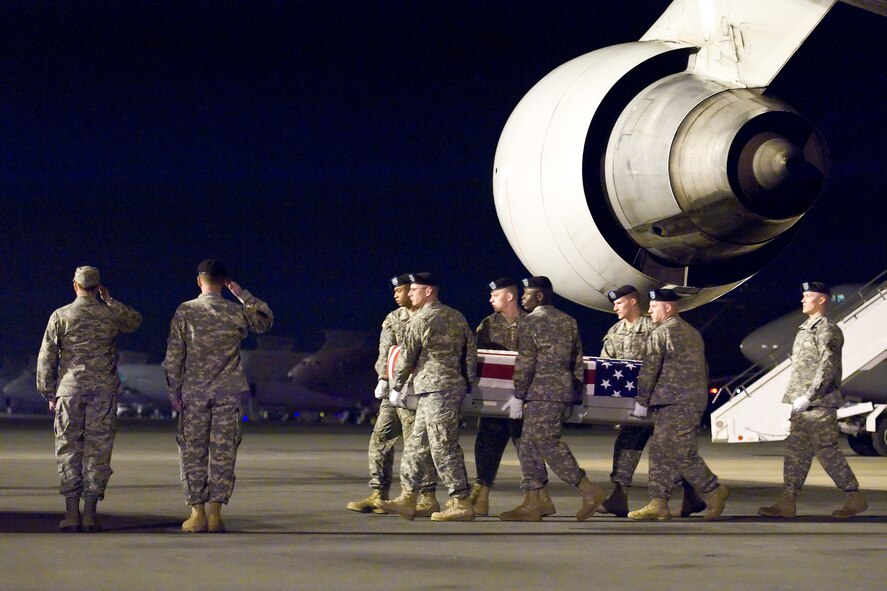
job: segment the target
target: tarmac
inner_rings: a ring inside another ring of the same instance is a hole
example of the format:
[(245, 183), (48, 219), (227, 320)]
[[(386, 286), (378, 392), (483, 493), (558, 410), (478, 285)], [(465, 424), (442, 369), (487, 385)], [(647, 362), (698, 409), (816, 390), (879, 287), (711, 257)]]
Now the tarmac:
[[(280, 589), (419, 589), (431, 591), (473, 589), (678, 589), (771, 590), (792, 589), (883, 589), (887, 575), (887, 458), (858, 457), (842, 445), (868, 499), (869, 511), (846, 522), (829, 517), (844, 499), (816, 461), (798, 504), (798, 519), (770, 520), (756, 516), (757, 508), (780, 497), (783, 443), (713, 444), (700, 434), (701, 455), (733, 492), (721, 519), (710, 523), (696, 517), (644, 524), (601, 514), (583, 523), (574, 519), (580, 503), (577, 492), (552, 476), (551, 492), (559, 513), (540, 523), (506, 523), (491, 515), (468, 523), (441, 523), (346, 511), (346, 502), (366, 497), (368, 425), (246, 424), (237, 464), (237, 482), (232, 500), (223, 512), (227, 534), (185, 534), (179, 528), (188, 513), (181, 490), (173, 421), (121, 420), (112, 461), (114, 473), (99, 511), (105, 531), (97, 534), (61, 534), (57, 528), (65, 506), (58, 490), (50, 417), (0, 419), (0, 590)], [(567, 428), (565, 438), (592, 480), (607, 485), (615, 434), (612, 427)], [(513, 447), (508, 449), (490, 500), (494, 515), (520, 503), (519, 468)], [(647, 459), (644, 455), (629, 496), (632, 509), (646, 504)], [(469, 475), (474, 476), (473, 449), (475, 430), (466, 428), (461, 439)], [(442, 504), (447, 492), (437, 492)]]

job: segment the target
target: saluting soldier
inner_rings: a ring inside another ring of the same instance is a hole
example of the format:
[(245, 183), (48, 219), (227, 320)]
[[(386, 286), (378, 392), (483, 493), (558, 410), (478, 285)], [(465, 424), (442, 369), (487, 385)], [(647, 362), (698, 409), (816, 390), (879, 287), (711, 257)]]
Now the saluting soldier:
[[(116, 399), (121, 390), (117, 367), (117, 335), (134, 331), (143, 323), (141, 314), (111, 297), (106, 287), (100, 284), (100, 271), (91, 265), (76, 268), (73, 280), (75, 301), (53, 312), (47, 325), (37, 360), (37, 388), (55, 414), (54, 422), (55, 446), (61, 493), (66, 498), (66, 513), (59, 526), (63, 532), (93, 532), (101, 530), (97, 515), (97, 503), (104, 498), (104, 493), (112, 472), (110, 462), (117, 424)], [(79, 507), (81, 496), (84, 501), (84, 511), (81, 518)]]
[[(624, 285), (607, 293), (619, 320), (608, 331), (604, 337), (601, 357), (624, 360), (642, 360), (646, 353), (647, 341), (655, 326), (650, 316), (642, 314), (640, 304), (640, 294), (633, 285)], [(640, 425), (622, 425), (615, 441), (613, 455), (613, 466), (610, 478), (615, 485), (612, 493), (596, 511), (624, 517), (628, 514), (628, 492), (645, 446), (653, 432), (652, 426)], [(706, 504), (687, 483), (682, 482), (684, 492), (680, 516), (685, 517), (705, 509)]]
[(439, 302), (438, 281), (429, 273), (410, 274), (410, 301), (418, 310), (409, 323), (389, 396), (392, 401), (398, 403), (411, 372), (418, 403), (413, 430), (406, 442), (401, 464), (402, 494), (394, 500), (376, 500), (374, 505), (388, 512), (397, 513), (407, 519), (415, 518), (418, 493), (431, 463), (436, 469), (440, 478), (448, 487), (451, 500), (445, 511), (431, 513), (432, 521), (472, 521), (475, 517), (474, 510), (468, 498), (470, 490), (462, 451), (458, 439), (461, 406), (467, 390), (475, 379), (477, 367), (477, 354), (474, 336), (462, 313)]
[(842, 350), (844, 339), (841, 329), (825, 316), (831, 291), (824, 282), (804, 282), (802, 286), (802, 312), (809, 317), (800, 327), (793, 344), (791, 360), (792, 371), (788, 387), (781, 402), (791, 404), (790, 431), (784, 448), (784, 488), (781, 500), (772, 506), (758, 508), (758, 514), (767, 517), (793, 518), (796, 514), (796, 499), (807, 477), (814, 455), (839, 488), (846, 493), (845, 505), (831, 514), (836, 518), (845, 519), (867, 510), (867, 502), (860, 491), (858, 482), (846, 459), (839, 449), (837, 441), (839, 428), (835, 412), (844, 402), (840, 389), (842, 374)]
[[(182, 483), (187, 504), (191, 506), (191, 515), (182, 525), (183, 532), (222, 532), (221, 506), (227, 503), (232, 493), (235, 479), (234, 471), (237, 449), (241, 440), (241, 396), (249, 391), (240, 356), (241, 341), (251, 333), (264, 333), (272, 327), (273, 315), (267, 304), (229, 278), (223, 265), (215, 259), (206, 259), (198, 265), (197, 284), (201, 292), (198, 297), (179, 306), (171, 322), (166, 357), (164, 362), (170, 400), (174, 409), (179, 412), (177, 439), (180, 455)], [(227, 287), (240, 303), (235, 303), (222, 297), (222, 287)]]
[(682, 478), (702, 494), (708, 505), (704, 520), (714, 519), (722, 513), (729, 493), (728, 486), (721, 484), (699, 455), (697, 438), (702, 416), (707, 404), (707, 366), (702, 335), (679, 316), (679, 296), (672, 289), (650, 290), (650, 316), (656, 327), (651, 334), (638, 379), (638, 393), (634, 411), (637, 416), (646, 416), (650, 408), (654, 414), (654, 430), (650, 440), (649, 493), (652, 501), (642, 509), (628, 513), (630, 519), (666, 521), (672, 517), (667, 504), (676, 481)]
[(590, 482), (561, 436), (564, 417), (568, 414), (574, 401), (580, 398), (585, 386), (585, 369), (577, 321), (553, 306), (553, 286), (546, 276), (523, 279), (524, 291), (521, 304), (529, 313), (520, 324), (518, 331), (518, 345), (514, 371), (515, 398), (508, 403), (523, 412), (524, 422), (519, 455), (522, 474), (521, 487), (525, 494), (523, 504), (499, 516), (504, 521), (541, 521), (545, 512), (541, 494), (547, 483), (546, 462), (562, 480), (579, 489), (582, 495), (582, 505), (576, 515), (577, 520), (585, 521), (606, 496), (602, 487)]
[[(388, 500), (392, 479), (395, 443), (402, 434), (404, 443), (412, 431), (415, 419), (415, 410), (394, 404), (388, 398), (389, 389), (387, 368), (390, 347), (404, 344), (406, 328), (412, 316), (416, 311), (409, 299), (410, 277), (405, 274), (390, 278), (390, 283), (398, 308), (387, 315), (382, 324), (379, 346), (379, 354), (375, 365), (378, 381), (374, 394), (381, 402), (368, 449), (370, 478), (369, 485), (373, 492), (366, 499), (347, 503), (347, 509), (359, 512), (385, 513), (381, 510), (374, 505), (376, 499)], [(427, 517), (440, 509), (435, 493), (436, 485), (436, 474), (432, 465), (421, 487), (415, 515)]]

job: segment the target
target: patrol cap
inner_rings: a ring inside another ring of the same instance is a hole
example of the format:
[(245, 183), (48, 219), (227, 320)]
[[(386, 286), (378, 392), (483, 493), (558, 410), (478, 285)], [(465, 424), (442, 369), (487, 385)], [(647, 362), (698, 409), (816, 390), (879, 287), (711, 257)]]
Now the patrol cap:
[(408, 276), (410, 283), (415, 284), (421, 285), (430, 286), (434, 287), (439, 285), (435, 277), (429, 272), (420, 272), (422, 273), (410, 274)]
[(553, 287), (551, 282), (548, 277), (542, 276), (535, 276), (533, 277), (525, 278), (521, 281), (524, 287), (533, 288), (545, 288), (552, 289)]
[(411, 283), (411, 276), (407, 274), (403, 274), (401, 275), (395, 276), (390, 279), (390, 283), (393, 289), (394, 288)]
[(100, 284), (100, 274), (98, 269), (92, 266), (82, 266), (77, 268), (76, 268), (73, 280), (82, 287), (88, 289)]
[(215, 259), (205, 259), (197, 267), (198, 274), (205, 275), (215, 278), (222, 278), (227, 277), (227, 272), (224, 266)]
[(673, 290), (665, 288), (653, 290), (649, 290), (649, 299), (652, 301), (661, 301), (672, 302), (679, 301), (680, 299), (679, 295)]
[(608, 299), (612, 302), (614, 302), (618, 299), (624, 296), (635, 293), (639, 290), (632, 285), (624, 285), (616, 289), (609, 291), (607, 294)]
[(805, 282), (801, 284), (802, 292), (812, 292), (821, 293), (826, 295), (830, 295), (831, 291), (829, 287), (826, 283), (820, 282)]
[(517, 281), (510, 277), (501, 277), (489, 283), (488, 286), (491, 293), (496, 290), (501, 289), (506, 287), (515, 286), (518, 284)]

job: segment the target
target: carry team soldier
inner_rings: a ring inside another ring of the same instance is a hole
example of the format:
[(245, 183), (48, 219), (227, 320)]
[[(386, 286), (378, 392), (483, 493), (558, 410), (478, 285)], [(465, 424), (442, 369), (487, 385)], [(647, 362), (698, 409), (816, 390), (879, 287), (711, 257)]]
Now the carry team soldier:
[[(59, 525), (60, 530), (66, 532), (95, 532), (101, 529), (97, 516), (97, 503), (102, 499), (111, 474), (110, 462), (117, 424), (117, 395), (122, 391), (117, 369), (117, 335), (134, 331), (143, 323), (141, 314), (111, 297), (106, 287), (100, 284), (99, 270), (91, 265), (76, 268), (73, 280), (74, 302), (54, 311), (48, 322), (37, 359), (36, 387), (54, 413), (55, 446), (61, 493), (66, 499), (66, 515)], [(79, 506), (81, 497), (84, 501), (84, 511), (81, 518)]]
[(562, 480), (582, 491), (582, 505), (576, 515), (577, 520), (583, 521), (590, 517), (606, 495), (603, 489), (589, 481), (567, 445), (561, 438), (563, 420), (585, 388), (585, 369), (577, 321), (553, 306), (553, 287), (548, 277), (539, 276), (524, 279), (523, 307), (529, 312), (518, 327), (518, 345), (514, 371), (515, 396), (508, 404), (522, 410), (524, 422), (519, 456), (522, 474), (521, 486), (525, 494), (523, 503), (514, 509), (501, 514), (500, 519), (507, 521), (541, 521), (545, 512), (541, 496), (547, 481), (546, 462)]
[[(198, 297), (179, 306), (171, 322), (166, 355), (164, 363), (170, 401), (179, 414), (177, 438), (181, 464), (181, 477), (187, 504), (191, 506), (191, 515), (182, 525), (183, 532), (224, 532), (224, 525), (221, 518), (221, 506), (227, 503), (232, 493), (235, 479), (234, 471), (237, 449), (241, 440), (241, 395), (250, 392), (240, 357), (241, 341), (250, 334), (267, 332), (273, 324), (273, 315), (267, 304), (229, 278), (223, 265), (214, 259), (206, 259), (198, 265), (197, 284), (201, 292)], [(235, 303), (224, 298), (221, 293), (224, 286), (240, 301)]]
[(416, 516), (418, 494), (430, 464), (435, 467), (441, 480), (448, 486), (451, 499), (446, 510), (431, 514), (432, 521), (472, 521), (475, 517), (474, 510), (468, 498), (470, 490), (462, 450), (458, 442), (461, 407), (467, 390), (476, 377), (477, 355), (474, 335), (461, 313), (439, 302), (438, 281), (429, 273), (410, 274), (409, 300), (418, 309), (409, 323), (393, 381), (390, 385), (392, 402), (398, 402), (411, 373), (418, 402), (413, 430), (406, 441), (401, 463), (402, 494), (398, 498), (388, 501), (376, 499), (375, 506), (388, 512), (397, 513), (408, 520)]
[[(388, 398), (389, 389), (387, 368), (390, 347), (403, 344), (407, 325), (417, 309), (411, 303), (408, 295), (410, 284), (409, 275), (401, 275), (391, 278), (390, 282), (398, 308), (387, 315), (382, 324), (379, 346), (379, 354), (375, 365), (378, 381), (374, 394), (381, 401), (379, 411), (370, 440), (368, 452), (370, 477), (369, 485), (373, 492), (366, 499), (347, 503), (347, 509), (358, 512), (385, 513), (381, 510), (374, 505), (376, 499), (388, 499), (392, 478), (395, 443), (402, 434), (404, 443), (412, 432), (416, 411), (392, 403)], [(415, 515), (427, 517), (440, 509), (435, 493), (437, 475), (432, 466), (420, 489), (420, 495)]]
[(672, 517), (667, 505), (674, 484), (681, 478), (701, 493), (708, 505), (704, 520), (716, 519), (722, 512), (729, 494), (728, 486), (721, 484), (698, 454), (698, 433), (703, 413), (707, 405), (707, 366), (702, 335), (679, 316), (679, 296), (669, 288), (649, 291), (650, 300), (649, 313), (656, 326), (650, 336), (638, 379), (637, 400), (634, 411), (635, 416), (646, 416), (649, 408), (654, 414), (654, 430), (650, 439), (649, 464), (649, 491), (651, 502), (642, 509), (628, 513), (629, 519), (665, 521)]
[(838, 487), (847, 494), (843, 507), (833, 512), (831, 516), (841, 519), (849, 518), (866, 510), (867, 502), (860, 491), (858, 482), (846, 459), (839, 449), (837, 441), (839, 430), (836, 412), (844, 403), (840, 388), (842, 376), (842, 350), (844, 339), (841, 329), (825, 316), (831, 291), (824, 282), (804, 282), (802, 286), (802, 311), (809, 317), (800, 326), (794, 341), (791, 355), (792, 373), (782, 402), (791, 404), (790, 431), (784, 448), (784, 488), (781, 500), (771, 506), (759, 508), (758, 513), (766, 517), (792, 518), (796, 516), (796, 499), (807, 477), (814, 455)]
[[(515, 417), (516, 411), (511, 411), (509, 418), (490, 417), (480, 416), (475, 444), (475, 457), (477, 476), (471, 492), (470, 499), (478, 516), (486, 516), (489, 512), (489, 492), (494, 483), (503, 454), (509, 440), (513, 441), (516, 451), (520, 454), (520, 440), (523, 420)], [(519, 306), (518, 282), (510, 277), (500, 277), (489, 284), (490, 294), (489, 300), (495, 312), (482, 320), (476, 329), (477, 347), (483, 349), (517, 351), (517, 328), (527, 312)], [(555, 514), (555, 509), (547, 490), (543, 488), (544, 497), (543, 502), (545, 515)]]
[[(604, 337), (601, 357), (624, 360), (642, 360), (646, 353), (647, 341), (655, 326), (650, 317), (641, 313), (639, 293), (633, 285), (624, 285), (607, 293), (619, 320), (608, 331)], [(644, 449), (653, 431), (652, 426), (640, 425), (622, 425), (615, 441), (613, 455), (613, 467), (610, 477), (615, 486), (613, 492), (596, 510), (601, 513), (608, 513), (625, 518), (628, 513), (627, 490), (630, 486)], [(705, 509), (706, 505), (689, 484), (682, 482), (684, 492), (680, 516), (685, 517)]]

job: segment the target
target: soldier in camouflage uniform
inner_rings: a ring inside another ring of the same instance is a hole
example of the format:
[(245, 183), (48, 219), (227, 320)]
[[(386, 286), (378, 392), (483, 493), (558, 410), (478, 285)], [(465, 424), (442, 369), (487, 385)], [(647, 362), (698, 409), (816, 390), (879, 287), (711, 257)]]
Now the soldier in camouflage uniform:
[[(624, 285), (608, 293), (608, 299), (612, 302), (619, 321), (610, 328), (604, 337), (601, 357), (624, 360), (642, 360), (646, 352), (646, 342), (655, 327), (650, 317), (641, 313), (639, 302), (641, 296), (633, 285)], [(620, 517), (627, 517), (628, 509), (627, 489), (631, 486), (634, 474), (644, 449), (653, 431), (652, 426), (642, 426), (622, 425), (614, 445), (613, 460), (613, 468), (610, 477), (615, 486), (612, 494), (597, 508), (597, 512), (614, 514)], [(679, 516), (685, 517), (706, 508), (705, 504), (687, 483), (683, 482), (684, 496)]]
[[(77, 296), (74, 302), (53, 312), (47, 326), (37, 360), (37, 389), (48, 402), (50, 410), (55, 412), (54, 427), (57, 462), (60, 479), (60, 493), (66, 498), (66, 514), (59, 527), (64, 532), (92, 532), (101, 530), (96, 514), (97, 502), (104, 498), (104, 492), (111, 474), (110, 461), (117, 423), (116, 398), (121, 389), (117, 368), (116, 338), (119, 333), (133, 332), (141, 325), (142, 317), (138, 312), (111, 298), (107, 289), (101, 285), (98, 269), (90, 266), (76, 268), (72, 286)], [(84, 500), (82, 520), (79, 508), (81, 496)]]
[(792, 405), (790, 428), (784, 451), (784, 488), (782, 499), (772, 506), (759, 508), (758, 514), (767, 517), (793, 518), (796, 514), (796, 498), (806, 480), (814, 455), (839, 488), (847, 494), (844, 506), (832, 513), (833, 517), (845, 519), (867, 510), (867, 502), (859, 490), (859, 484), (846, 459), (839, 449), (837, 441), (839, 428), (835, 412), (844, 402), (841, 392), (843, 335), (841, 329), (825, 316), (831, 290), (826, 284), (818, 282), (802, 283), (802, 311), (809, 317), (799, 328), (792, 349), (792, 373), (782, 402)]
[(552, 306), (553, 294), (552, 284), (546, 276), (523, 279), (524, 290), (522, 305), (529, 313), (519, 325), (517, 354), (514, 371), (515, 406), (523, 405), (524, 425), (519, 456), (522, 474), (521, 486), (525, 494), (523, 503), (513, 510), (501, 514), (500, 519), (507, 521), (541, 521), (545, 512), (540, 494), (547, 481), (546, 462), (562, 480), (582, 491), (582, 506), (576, 514), (577, 521), (585, 521), (606, 496), (602, 488), (590, 482), (561, 436), (563, 419), (570, 412), (572, 404), (580, 398), (585, 387), (585, 368), (576, 320)]
[[(174, 409), (179, 411), (177, 439), (181, 464), (181, 477), (187, 504), (191, 506), (191, 515), (181, 526), (187, 532), (222, 532), (225, 528), (220, 516), (221, 504), (227, 504), (234, 486), (234, 471), (237, 449), (241, 440), (241, 395), (249, 391), (240, 356), (241, 341), (251, 333), (264, 333), (272, 327), (273, 314), (267, 305), (229, 278), (222, 264), (213, 259), (206, 259), (198, 267), (197, 283), (201, 291), (200, 297), (180, 304), (171, 322), (167, 351), (164, 363), (170, 399)], [(226, 286), (241, 304), (224, 299), (221, 292)]]
[(707, 404), (707, 367), (702, 336), (679, 316), (678, 295), (670, 289), (650, 290), (650, 316), (656, 327), (651, 334), (638, 379), (637, 401), (634, 412), (637, 416), (646, 416), (649, 407), (654, 411), (654, 431), (650, 440), (649, 481), (650, 503), (642, 509), (627, 514), (630, 519), (666, 521), (672, 518), (668, 508), (668, 500), (675, 484), (681, 477), (702, 494), (709, 507), (703, 519), (709, 520), (717, 518), (723, 510), (729, 491), (726, 485), (721, 484), (699, 455), (697, 438), (702, 416)]
[[(382, 324), (379, 347), (379, 353), (375, 366), (379, 378), (374, 396), (381, 401), (368, 449), (370, 477), (369, 486), (373, 491), (370, 496), (362, 500), (348, 503), (346, 509), (358, 512), (385, 513), (374, 505), (376, 499), (387, 499), (392, 479), (395, 443), (402, 433), (404, 442), (412, 432), (416, 411), (392, 403), (388, 398), (388, 363), (389, 351), (392, 346), (403, 345), (407, 324), (415, 311), (408, 296), (410, 281), (408, 274), (390, 278), (390, 283), (394, 292), (394, 298), (399, 307), (387, 315)], [(415, 515), (427, 517), (440, 509), (435, 494), (437, 475), (430, 464), (427, 477), (420, 488), (420, 495)]]
[(395, 512), (408, 519), (415, 517), (417, 497), (429, 465), (433, 463), (442, 481), (448, 486), (451, 501), (446, 511), (431, 514), (432, 521), (469, 521), (475, 518), (473, 507), (468, 499), (470, 489), (462, 451), (458, 439), (461, 406), (467, 390), (475, 379), (477, 366), (477, 354), (474, 335), (461, 313), (441, 303), (438, 298), (438, 283), (430, 273), (411, 274), (410, 301), (418, 310), (410, 321), (391, 387), (390, 400), (398, 402), (411, 372), (418, 403), (413, 431), (406, 441), (401, 464), (402, 494), (391, 502), (380, 499), (375, 502), (376, 506), (389, 512)]

